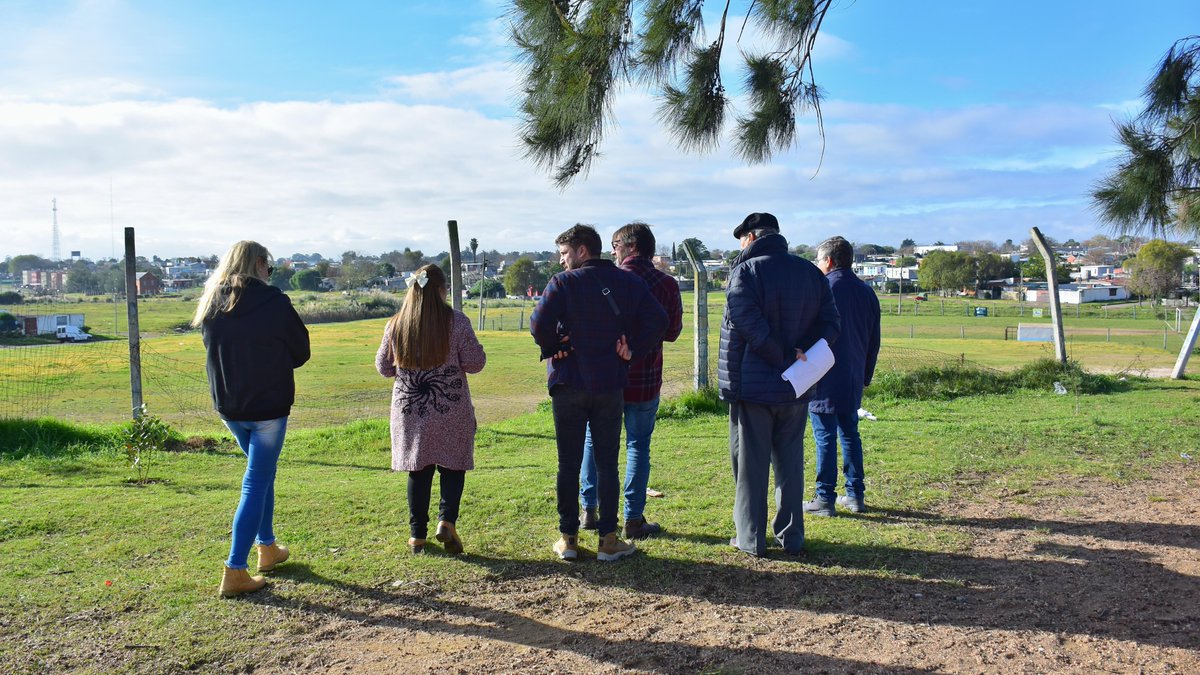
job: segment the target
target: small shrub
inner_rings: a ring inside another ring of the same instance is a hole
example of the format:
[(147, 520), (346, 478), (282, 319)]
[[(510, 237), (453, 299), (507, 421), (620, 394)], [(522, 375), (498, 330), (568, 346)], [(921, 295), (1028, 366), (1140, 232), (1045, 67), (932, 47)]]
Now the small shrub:
[(144, 484), (148, 481), (150, 468), (158, 453), (164, 452), (171, 435), (170, 427), (160, 419), (146, 412), (146, 408), (143, 404), (139, 416), (124, 429), (124, 436), (126, 455), (137, 475), (136, 483)]
[(1070, 360), (1064, 365), (1053, 359), (1046, 358), (1035, 361), (1009, 372), (994, 371), (955, 365), (924, 367), (908, 372), (888, 371), (877, 373), (866, 393), (873, 397), (921, 400), (947, 400), (964, 396), (1006, 394), (1020, 389), (1038, 391), (1053, 391), (1055, 382), (1061, 383), (1068, 391), (1078, 394), (1096, 394), (1113, 392), (1128, 386), (1111, 376), (1088, 373), (1076, 362)]
[(676, 397), (663, 401), (656, 416), (661, 419), (687, 419), (702, 415), (723, 415), (727, 413), (728, 407), (719, 397), (719, 393), (715, 387), (709, 386), (699, 390), (688, 391)]

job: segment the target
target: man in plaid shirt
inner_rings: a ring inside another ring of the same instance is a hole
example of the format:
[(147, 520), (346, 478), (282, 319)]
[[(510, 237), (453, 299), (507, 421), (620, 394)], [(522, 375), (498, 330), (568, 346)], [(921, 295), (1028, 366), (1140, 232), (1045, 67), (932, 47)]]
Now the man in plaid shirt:
[[(623, 393), (627, 457), (624, 484), (624, 535), (631, 539), (641, 539), (663, 531), (658, 523), (647, 521), (644, 512), (650, 467), (650, 441), (660, 400), (663, 360), (662, 341), (676, 341), (682, 329), (682, 303), (678, 284), (674, 278), (656, 268), (650, 258), (656, 250), (656, 240), (649, 226), (639, 221), (618, 228), (611, 241), (614, 258), (620, 268), (638, 276), (647, 284), (653, 297), (667, 314), (667, 328), (662, 340), (657, 342), (653, 349), (630, 363), (629, 382)], [(596, 467), (589, 428), (585, 443), (580, 479), (580, 495), (583, 508), (581, 527), (591, 530), (597, 528)]]
[(555, 239), (564, 271), (552, 277), (530, 319), (531, 332), (548, 364), (548, 384), (556, 432), (558, 463), (556, 489), (560, 536), (553, 549), (564, 561), (578, 558), (579, 480), (586, 430), (591, 425), (598, 476), (599, 510), (597, 559), (604, 561), (617, 560), (634, 552), (635, 547), (617, 537), (617, 453), (619, 445), (624, 389), (628, 383), (629, 363), (650, 353), (661, 341), (667, 323), (666, 314), (640, 278), (616, 268), (612, 261), (601, 258), (601, 239), (593, 227), (577, 224)]

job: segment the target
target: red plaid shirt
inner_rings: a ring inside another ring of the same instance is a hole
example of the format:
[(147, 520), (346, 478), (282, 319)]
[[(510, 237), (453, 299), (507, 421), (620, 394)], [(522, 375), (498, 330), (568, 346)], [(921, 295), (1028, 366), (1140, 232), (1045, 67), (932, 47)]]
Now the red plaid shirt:
[[(650, 257), (630, 256), (623, 261), (620, 268), (639, 276), (648, 286), (651, 294), (666, 312), (668, 321), (663, 341), (675, 342), (681, 333), (683, 312), (679, 286), (675, 279), (654, 267)], [(624, 389), (624, 401), (631, 403), (649, 401), (660, 395), (662, 383), (663, 353), (662, 341), (656, 347), (640, 358), (636, 356), (630, 365), (628, 386)]]

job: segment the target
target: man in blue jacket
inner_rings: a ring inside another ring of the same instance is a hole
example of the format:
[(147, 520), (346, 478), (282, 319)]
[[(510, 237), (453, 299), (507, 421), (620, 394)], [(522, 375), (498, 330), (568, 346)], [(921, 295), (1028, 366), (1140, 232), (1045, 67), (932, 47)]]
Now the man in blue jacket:
[(736, 489), (733, 515), (736, 533), (730, 544), (754, 556), (765, 556), (769, 470), (774, 467), (777, 513), (771, 527), (776, 540), (790, 556), (803, 552), (803, 442), (807, 417), (807, 395), (797, 397), (791, 385), (781, 377), (783, 372), (821, 338), (833, 345), (838, 337), (840, 324), (828, 283), (812, 263), (790, 254), (776, 218), (768, 213), (752, 213), (733, 230), (743, 250), (732, 264), (727, 291), (727, 303), (721, 328), (718, 377), (721, 398), (730, 404), (730, 452)]
[(601, 258), (601, 240), (594, 227), (577, 225), (560, 234), (556, 241), (564, 271), (552, 277), (530, 319), (531, 332), (548, 364), (548, 383), (556, 432), (558, 463), (556, 491), (561, 536), (553, 548), (562, 560), (578, 558), (579, 480), (586, 431), (590, 425), (593, 452), (597, 468), (597, 487), (599, 506), (597, 558), (604, 561), (616, 560), (633, 553), (635, 546), (618, 538), (616, 510), (618, 497), (617, 460), (623, 406), (623, 391), (628, 383), (629, 362), (650, 353), (660, 342), (667, 325), (667, 315), (641, 278), (617, 268), (612, 261)]
[[(817, 515), (833, 515), (837, 504), (855, 513), (865, 512), (863, 456), (862, 444), (858, 429), (858, 415), (864, 388), (871, 383), (880, 346), (880, 306), (875, 292), (852, 272), (853, 248), (848, 241), (839, 236), (821, 242), (816, 251), (816, 265), (827, 276), (841, 320), (841, 336), (832, 349), (835, 359), (834, 366), (815, 387), (809, 409), (816, 447), (816, 497), (805, 505), (805, 511)], [(845, 496), (836, 496), (837, 470), (836, 459), (839, 436), (845, 477)]]

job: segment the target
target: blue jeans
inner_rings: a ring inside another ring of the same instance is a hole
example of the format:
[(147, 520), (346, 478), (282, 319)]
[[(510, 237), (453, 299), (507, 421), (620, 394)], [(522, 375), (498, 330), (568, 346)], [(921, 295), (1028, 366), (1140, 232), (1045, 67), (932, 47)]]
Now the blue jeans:
[(561, 533), (576, 534), (579, 528), (579, 478), (588, 426), (594, 431), (594, 455), (598, 469), (597, 489), (599, 496), (598, 533), (602, 536), (616, 531), (617, 473), (617, 454), (619, 446), (623, 396), (621, 390), (606, 392), (592, 392), (556, 384), (551, 391), (553, 417), (555, 425), (558, 462), (556, 494)]
[[(660, 403), (660, 396), (649, 401), (624, 404), (623, 414), (626, 437), (626, 469), (624, 483), (624, 521), (643, 518), (650, 468), (650, 440), (655, 427), (656, 414)], [(584, 508), (596, 508), (597, 502), (595, 489), (597, 469), (592, 447), (590, 425), (586, 434), (580, 478), (580, 496)]]
[(231, 431), (248, 460), (242, 484), (241, 498), (233, 520), (231, 550), (226, 566), (232, 569), (248, 569), (247, 560), (253, 542), (268, 545), (276, 542), (273, 531), (274, 485), (278, 460), (282, 448), (287, 424), (287, 416), (275, 419), (260, 421), (244, 421), (222, 420), (227, 428)]
[(837, 475), (837, 446), (840, 439), (846, 497), (859, 500), (864, 500), (864, 478), (862, 441), (858, 429), (858, 411), (843, 413), (809, 413), (814, 434), (816, 461), (816, 497), (831, 503), (836, 499)]

